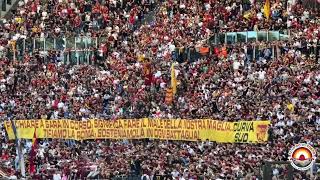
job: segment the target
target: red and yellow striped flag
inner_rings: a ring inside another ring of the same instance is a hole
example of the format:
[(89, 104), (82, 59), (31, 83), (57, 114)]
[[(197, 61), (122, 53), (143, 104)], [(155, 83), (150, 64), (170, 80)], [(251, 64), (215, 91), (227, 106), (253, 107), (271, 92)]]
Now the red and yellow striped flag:
[(173, 92), (171, 88), (168, 88), (166, 92), (165, 101), (166, 104), (168, 105), (172, 104), (173, 100)]

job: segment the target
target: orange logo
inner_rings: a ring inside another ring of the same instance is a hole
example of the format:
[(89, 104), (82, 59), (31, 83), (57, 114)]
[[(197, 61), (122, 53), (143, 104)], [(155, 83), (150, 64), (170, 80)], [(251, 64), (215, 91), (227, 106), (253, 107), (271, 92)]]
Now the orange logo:
[(316, 152), (314, 148), (308, 144), (302, 143), (295, 145), (289, 152), (289, 161), (290, 161), (292, 166), (296, 169), (305, 171), (311, 168), (316, 159)]
[(264, 141), (267, 135), (268, 127), (268, 125), (258, 125), (257, 128), (257, 132), (256, 134), (258, 142), (260, 142)]

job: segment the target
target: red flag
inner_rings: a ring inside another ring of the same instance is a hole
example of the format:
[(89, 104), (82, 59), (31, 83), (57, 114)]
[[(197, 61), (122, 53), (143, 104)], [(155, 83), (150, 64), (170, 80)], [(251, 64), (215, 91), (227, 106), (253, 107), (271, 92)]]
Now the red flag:
[(146, 62), (148, 63), (145, 63), (143, 68), (143, 72), (145, 79), (145, 85), (150, 86), (152, 83), (152, 78), (153, 76), (151, 67), (151, 63), (150, 62)]
[(36, 171), (36, 167), (34, 163), (35, 158), (36, 156), (37, 140), (37, 136), (36, 132), (37, 132), (35, 128), (34, 135), (32, 142), (32, 147), (30, 153), (29, 166), (29, 170), (30, 174), (34, 174)]
[(108, 22), (109, 18), (109, 14), (108, 13), (104, 13), (103, 16), (104, 21), (107, 22)]
[(74, 20), (74, 27), (79, 27), (81, 24), (81, 19), (78, 15)]
[(173, 100), (173, 92), (172, 88), (168, 88), (166, 92), (165, 101), (166, 104), (168, 105), (172, 104)]
[(134, 24), (135, 22), (135, 14), (132, 13), (129, 18), (129, 22), (130, 24)]

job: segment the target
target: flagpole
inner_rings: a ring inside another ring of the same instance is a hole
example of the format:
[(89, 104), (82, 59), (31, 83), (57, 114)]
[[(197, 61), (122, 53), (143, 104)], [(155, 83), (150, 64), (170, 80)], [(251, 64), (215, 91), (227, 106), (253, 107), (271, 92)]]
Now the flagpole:
[(173, 95), (175, 95), (177, 90), (177, 83), (175, 71), (175, 67), (174, 69), (175, 66), (174, 61), (171, 65), (171, 84)]
[(287, 32), (289, 36), (289, 39), (291, 34), (289, 27), (289, 21), (291, 4), (288, 4), (292, 2), (290, 0), (286, 2), (287, 14), (287, 26), (286, 24), (287, 28), (287, 31), (289, 32)]
[[(286, 4), (287, 14), (287, 23), (286, 21), (287, 30), (289, 31), (289, 25), (288, 27), (289, 19), (289, 7), (288, 9), (289, 5), (288, 7), (289, 2), (287, 0)], [(289, 33), (289, 32), (288, 32), (288, 33)]]
[(19, 153), (20, 167), (22, 177), (24, 178), (26, 177), (25, 168), (24, 155), (22, 151), (21, 140), (20, 138), (18, 141), (19, 151), (18, 151)]
[(19, 138), (18, 137), (17, 128), (16, 130), (15, 122), (11, 119), (10, 119), (12, 127), (15, 137), (15, 139), (16, 147), (19, 159), (20, 165), (19, 165), (21, 172), (22, 177), (25, 178), (26, 176), (25, 169), (24, 156), (22, 151), (21, 142)]

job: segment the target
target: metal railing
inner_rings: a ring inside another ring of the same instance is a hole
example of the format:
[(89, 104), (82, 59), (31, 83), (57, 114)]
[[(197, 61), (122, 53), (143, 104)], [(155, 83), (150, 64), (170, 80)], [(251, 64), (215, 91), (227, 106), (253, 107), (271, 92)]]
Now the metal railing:
[[(21, 38), (17, 40), (12, 44), (12, 49), (8, 52), (0, 52), (0, 56), (6, 56), (9, 60), (13, 59), (21, 62), (26, 54), (32, 55), (36, 52), (40, 52), (44, 58), (47, 58), (48, 51), (58, 51), (60, 55), (59, 59), (65, 63), (74, 64), (91, 63), (95, 52), (99, 48), (101, 44), (107, 42), (107, 37), (90, 37), (82, 36), (80, 37), (58, 37), (36, 38)], [(228, 44), (252, 42), (259, 41), (263, 41), (268, 42), (282, 40), (289, 40), (289, 33), (286, 31), (280, 32), (282, 31), (247, 31), (245, 32), (233, 32), (216, 34), (212, 36), (209, 40), (208, 44), (212, 46), (220, 44)], [(196, 54), (193, 55), (189, 53), (188, 57), (196, 57), (190, 59), (198, 59)]]
[(301, 4), (305, 7), (304, 8), (308, 9), (312, 9), (317, 10), (320, 8), (320, 1), (316, 0), (305, 0), (301, 2), (303, 3)]
[(252, 42), (260, 41), (264, 41), (266, 42), (284, 40), (289, 40), (290, 32), (291, 31), (285, 30), (282, 31), (253, 31), (235, 32), (221, 33), (213, 35), (209, 40), (210, 45), (211, 44), (227, 44)]
[[(107, 37), (90, 37), (82, 36), (80, 37), (61, 37), (55, 38), (51, 37), (45, 38), (32, 38), (20, 39), (16, 41), (16, 50), (24, 52), (31, 52), (34, 50), (46, 51), (51, 50), (57, 50), (62, 51), (67, 49), (76, 50), (80, 50), (94, 48), (98, 48), (101, 43), (107, 42)], [(230, 44), (242, 42), (266, 41), (266, 42), (282, 40), (289, 40), (289, 35), (288, 31), (247, 31), (245, 32), (237, 32), (221, 33), (213, 35), (209, 40), (210, 44)]]
[[(111, 179), (114, 180), (139, 180), (143, 179), (143, 176), (133, 175), (130, 175), (126, 176), (117, 176)], [(172, 176), (170, 175), (157, 175), (153, 176), (153, 179), (159, 180), (164, 179), (172, 179)], [(196, 179), (199, 180), (204, 180), (209, 178), (204, 177), (206, 176), (200, 175), (200, 176), (198, 175)]]
[[(294, 179), (294, 175), (298, 172), (298, 173), (302, 173), (307, 174), (307, 171), (296, 171), (290, 164), (290, 162), (286, 161), (266, 161), (262, 167), (261, 168), (263, 174), (263, 178), (264, 180), (281, 179), (292, 180)], [(311, 180), (315, 180), (318, 179), (317, 172), (319, 168), (320, 170), (320, 163), (315, 163), (310, 170)], [(274, 171), (275, 169), (279, 169), (276, 174), (273, 173), (273, 169)]]
[(1, 0), (0, 7), (1, 5), (0, 16), (1, 18), (6, 16), (10, 11), (11, 8), (15, 7), (18, 2), (18, 0)]
[[(280, 45), (274, 44), (266, 44), (262, 45), (248, 45), (245, 54), (246, 58), (246, 62), (265, 59), (268, 60), (279, 58), (283, 55), (287, 53), (291, 49), (299, 49), (304, 56), (308, 57), (313, 57), (317, 60), (320, 60), (320, 45), (316, 45), (311, 47), (303, 47), (299, 48), (289, 47), (284, 47)], [(239, 45), (237, 48), (233, 45), (222, 46), (220, 45), (210, 45), (212, 46), (207, 46), (209, 50), (208, 49), (208, 53), (202, 54), (197, 48), (193, 46), (178, 48), (177, 47), (173, 53), (173, 59), (179, 62), (187, 62), (185, 61), (193, 62), (203, 58), (208, 58), (221, 57), (221, 54), (216, 54), (215, 50), (217, 49), (221, 52), (221, 48), (225, 47), (227, 53), (225, 58), (229, 58), (232, 53), (233, 55), (233, 49), (239, 49)]]

